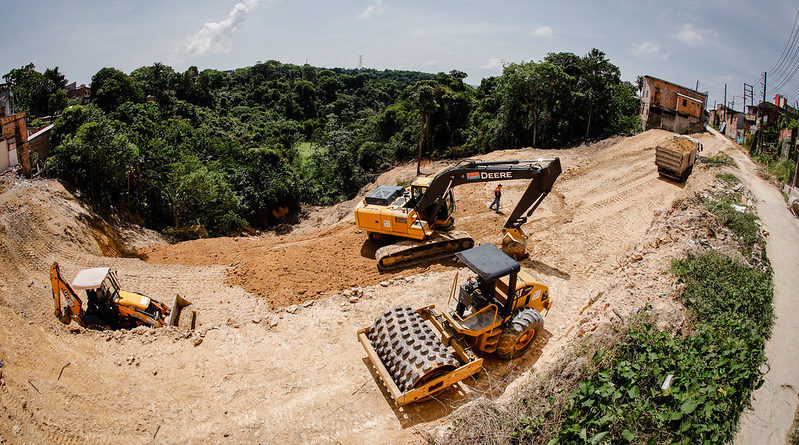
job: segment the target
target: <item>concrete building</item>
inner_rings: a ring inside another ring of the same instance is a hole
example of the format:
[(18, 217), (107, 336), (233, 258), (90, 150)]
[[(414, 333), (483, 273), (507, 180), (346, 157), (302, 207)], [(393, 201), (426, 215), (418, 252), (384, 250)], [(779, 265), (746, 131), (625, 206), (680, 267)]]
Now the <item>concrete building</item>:
[(705, 123), (705, 106), (707, 102), (707, 93), (702, 93), (689, 88), (650, 76), (645, 76), (642, 91), (641, 119), (644, 130), (655, 128), (659, 128), (683, 134), (702, 131)]
[(31, 159), (31, 168), (35, 169), (37, 165), (41, 167), (48, 156), (51, 148), (50, 137), (53, 126), (53, 123), (28, 136), (28, 149)]
[(72, 82), (66, 86), (67, 92), (67, 97), (71, 100), (75, 98), (80, 98), (80, 105), (87, 105), (90, 101), (90, 88), (83, 84), (79, 86), (76, 86), (76, 82)]
[(10, 84), (6, 83), (0, 85), (0, 117), (5, 116), (10, 116), (13, 112), (13, 96), (11, 92)]
[[(28, 149), (28, 138), (26, 126), (26, 113), (20, 113), (13, 115), (0, 117), (0, 140), (6, 141), (6, 151), (10, 166), (14, 166), (18, 161), (21, 166), (24, 174), (30, 175), (31, 168)], [(0, 151), (0, 158), (4, 154)]]

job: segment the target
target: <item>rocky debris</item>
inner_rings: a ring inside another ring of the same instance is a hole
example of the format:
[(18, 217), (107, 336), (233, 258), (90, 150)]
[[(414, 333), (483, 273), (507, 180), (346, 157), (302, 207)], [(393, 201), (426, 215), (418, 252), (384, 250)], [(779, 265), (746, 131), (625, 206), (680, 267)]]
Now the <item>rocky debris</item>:
[(310, 307), (315, 304), (315, 300), (308, 300), (304, 302), (302, 306), (306, 308)]
[(300, 306), (296, 305), (296, 303), (285, 308), (285, 312), (292, 314), (295, 314)]
[(380, 286), (384, 287), (388, 287), (390, 283), (388, 282), (390, 281), (382, 281), (378, 284), (380, 284)]

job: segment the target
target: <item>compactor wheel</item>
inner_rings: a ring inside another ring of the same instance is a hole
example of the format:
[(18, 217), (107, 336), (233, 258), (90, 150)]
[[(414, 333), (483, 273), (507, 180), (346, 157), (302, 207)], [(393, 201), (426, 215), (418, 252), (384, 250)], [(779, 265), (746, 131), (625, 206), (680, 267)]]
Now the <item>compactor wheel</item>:
[(368, 336), (375, 350), (401, 392), (407, 392), (449, 372), (458, 368), (460, 364), (455, 357), (441, 341), (417, 311), (408, 306), (387, 310), (375, 319)]
[(537, 310), (528, 307), (516, 310), (499, 340), (498, 346), (496, 351), (497, 355), (505, 359), (510, 359), (522, 355), (530, 346), (539, 333), (543, 328), (543, 318)]

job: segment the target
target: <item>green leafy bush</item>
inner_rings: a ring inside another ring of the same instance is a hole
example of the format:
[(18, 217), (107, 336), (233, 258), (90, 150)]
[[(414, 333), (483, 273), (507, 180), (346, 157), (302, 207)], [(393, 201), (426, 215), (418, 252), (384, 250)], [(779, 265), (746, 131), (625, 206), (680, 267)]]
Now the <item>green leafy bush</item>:
[(773, 317), (771, 272), (750, 267), (712, 251), (700, 256), (691, 256), (673, 263), (672, 270), (686, 288), (682, 299), (695, 318), (696, 330), (692, 336), (683, 337), (664, 332), (645, 322), (634, 323), (623, 340), (611, 351), (599, 350), (592, 359), (601, 367), (592, 377), (581, 382), (577, 390), (570, 394), (564, 420), (551, 443), (693, 443), (726, 443), (734, 436), (739, 418), (761, 378), (760, 366), (765, 362), (764, 345), (770, 334)]

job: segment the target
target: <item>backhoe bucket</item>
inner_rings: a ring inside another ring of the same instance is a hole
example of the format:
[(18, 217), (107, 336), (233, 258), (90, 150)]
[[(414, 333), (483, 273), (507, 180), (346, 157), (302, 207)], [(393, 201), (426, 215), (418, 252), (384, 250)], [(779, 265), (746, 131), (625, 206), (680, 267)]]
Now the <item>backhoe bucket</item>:
[(173, 302), (171, 308), (169, 319), (168, 326), (178, 326), (179, 321), (181, 312), (184, 307), (193, 304), (176, 293), (174, 297)]

